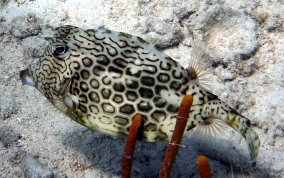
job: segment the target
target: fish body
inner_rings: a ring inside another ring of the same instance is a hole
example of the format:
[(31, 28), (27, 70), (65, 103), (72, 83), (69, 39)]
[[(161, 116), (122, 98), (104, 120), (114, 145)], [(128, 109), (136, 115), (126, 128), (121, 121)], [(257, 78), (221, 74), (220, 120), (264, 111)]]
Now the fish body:
[(89, 128), (111, 135), (121, 137), (127, 137), (133, 119), (136, 114), (141, 114), (144, 122), (143, 140), (151, 142), (162, 141), (169, 141), (173, 132), (177, 117), (177, 112), (184, 96), (193, 95), (193, 101), (186, 130), (190, 130), (205, 123), (213, 118), (219, 120), (237, 130), (246, 140), (248, 144), (251, 157), (254, 161), (257, 156), (260, 142), (257, 135), (251, 128), (250, 121), (231, 108), (213, 94), (200, 82), (199, 73), (196, 66), (185, 68), (161, 51), (141, 38), (124, 33), (111, 31), (103, 28), (85, 30), (74, 26), (64, 26), (55, 29), (54, 37), (46, 38), (49, 43), (42, 57), (36, 62), (31, 64), (27, 69), (19, 72), (23, 83), (36, 87), (54, 106), (75, 121)]

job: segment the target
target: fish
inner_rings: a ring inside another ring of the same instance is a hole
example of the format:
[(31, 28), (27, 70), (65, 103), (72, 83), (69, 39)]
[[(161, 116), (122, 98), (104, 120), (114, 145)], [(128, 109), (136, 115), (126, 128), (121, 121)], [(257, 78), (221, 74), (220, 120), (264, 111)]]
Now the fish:
[(94, 29), (85, 29), (69, 25), (54, 28), (54, 36), (45, 38), (48, 44), (42, 57), (32, 63), (24, 70), (19, 73), (22, 84), (32, 86), (42, 93), (52, 105), (74, 121), (93, 130), (117, 137), (127, 138), (133, 118), (137, 113), (143, 117), (143, 127), (142, 140), (152, 142), (170, 141), (176, 122), (178, 110), (184, 96), (190, 94), (193, 98), (193, 103), (190, 109), (189, 120), (186, 126), (186, 131), (191, 131), (195, 128), (200, 132), (207, 132), (224, 131), (224, 126), (231, 127), (242, 135), (246, 141), (251, 159), (255, 162), (258, 154), (260, 143), (258, 135), (253, 131), (250, 120), (240, 114), (221, 100), (211, 92), (210, 76), (199, 64), (205, 53), (205, 49), (197, 41), (193, 49), (191, 62), (187, 68), (183, 67), (169, 56), (152, 44), (139, 37), (121, 32), (112, 31), (102, 27)]

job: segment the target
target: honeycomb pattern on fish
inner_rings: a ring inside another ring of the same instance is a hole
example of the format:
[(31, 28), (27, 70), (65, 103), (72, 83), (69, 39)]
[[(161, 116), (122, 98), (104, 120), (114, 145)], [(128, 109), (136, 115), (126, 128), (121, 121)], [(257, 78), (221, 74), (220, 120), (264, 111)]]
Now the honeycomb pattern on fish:
[(42, 58), (37, 62), (30, 65), (28, 69), (20, 74), (23, 81), (37, 88), (57, 108), (77, 122), (92, 129), (116, 136), (127, 137), (133, 117), (138, 113), (143, 116), (144, 124), (143, 139), (147, 141), (165, 141), (170, 140), (176, 120), (178, 109), (183, 97), (187, 94), (191, 94), (194, 98), (187, 127), (187, 131), (201, 124), (209, 118), (213, 117), (221, 120), (242, 134), (248, 143), (252, 159), (256, 158), (259, 146), (259, 138), (251, 129), (249, 120), (239, 114), (200, 85), (192, 74), (192, 68), (185, 69), (175, 61), (141, 38), (124, 33), (111, 31), (104, 28), (85, 30), (72, 26), (65, 26), (55, 29), (55, 37), (47, 38), (49, 44)]

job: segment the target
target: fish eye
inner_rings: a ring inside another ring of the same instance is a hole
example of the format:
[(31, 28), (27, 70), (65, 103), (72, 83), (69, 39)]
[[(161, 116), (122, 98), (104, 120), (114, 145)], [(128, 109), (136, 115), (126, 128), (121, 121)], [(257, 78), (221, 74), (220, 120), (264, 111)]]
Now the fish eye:
[(53, 43), (55, 44), (51, 44), (52, 55), (58, 59), (61, 60), (66, 60), (68, 59), (70, 55), (70, 51), (68, 47), (69, 46), (63, 43)]
[(63, 54), (67, 51), (67, 47), (62, 45), (59, 45), (58, 47), (57, 45), (54, 51), (54, 55), (56, 56), (59, 56)]

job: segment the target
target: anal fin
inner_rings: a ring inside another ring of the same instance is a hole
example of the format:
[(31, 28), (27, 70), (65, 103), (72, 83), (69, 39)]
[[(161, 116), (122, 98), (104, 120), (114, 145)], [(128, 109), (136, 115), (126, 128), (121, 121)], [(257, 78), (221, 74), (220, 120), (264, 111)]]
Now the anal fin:
[(228, 125), (222, 121), (212, 117), (210, 118), (203, 118), (203, 119), (200, 124), (196, 126), (193, 130), (193, 133), (199, 135), (209, 136), (216, 137), (222, 137), (225, 131), (228, 130)]

